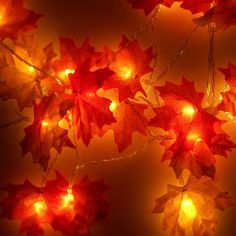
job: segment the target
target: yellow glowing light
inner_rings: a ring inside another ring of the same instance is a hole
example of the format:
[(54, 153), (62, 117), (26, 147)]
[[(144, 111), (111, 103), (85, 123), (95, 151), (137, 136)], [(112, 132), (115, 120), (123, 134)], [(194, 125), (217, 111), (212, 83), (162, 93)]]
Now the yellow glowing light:
[(73, 69), (66, 69), (66, 70), (59, 72), (59, 77), (63, 79), (67, 79), (70, 73), (71, 74), (72, 74), (76, 71)]
[(72, 192), (72, 189), (68, 189), (67, 191), (67, 195), (62, 197), (62, 208), (68, 208), (73, 207), (74, 200), (74, 196)]
[(193, 201), (192, 200), (189, 196), (185, 194), (181, 202), (179, 216), (179, 222), (181, 226), (185, 227), (192, 223), (194, 219), (195, 219), (197, 215), (197, 211), (196, 206), (195, 206)]
[(200, 134), (197, 132), (189, 132), (187, 136), (187, 140), (191, 141), (195, 141), (198, 142), (202, 140)]
[(34, 204), (34, 211), (35, 211), (37, 215), (41, 215), (45, 213), (47, 207), (45, 203), (46, 202), (40, 201), (36, 202)]
[(118, 73), (121, 78), (125, 80), (128, 80), (133, 78), (134, 72), (132, 67), (124, 66), (126, 67), (122, 67), (119, 69), (119, 73)]
[(194, 116), (195, 112), (196, 112), (193, 106), (189, 105), (188, 105), (184, 107), (183, 106), (182, 112), (183, 116), (188, 117), (190, 118)]
[(29, 73), (34, 73), (35, 71), (35, 69), (31, 66), (27, 66), (27, 69)]
[(49, 126), (49, 122), (47, 120), (43, 120), (41, 124), (42, 124), (42, 126), (46, 128), (47, 127)]
[(113, 101), (110, 105), (109, 108), (111, 112), (115, 111), (117, 108), (117, 103)]

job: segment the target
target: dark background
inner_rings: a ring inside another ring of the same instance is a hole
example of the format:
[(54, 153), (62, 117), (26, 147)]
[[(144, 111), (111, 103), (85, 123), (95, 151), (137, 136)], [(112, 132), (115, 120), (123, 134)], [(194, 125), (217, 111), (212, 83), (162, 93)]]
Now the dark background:
[[(161, 154), (163, 150), (157, 142), (151, 145), (144, 153), (135, 159), (121, 161), (117, 163), (89, 167), (80, 172), (79, 177), (87, 173), (92, 180), (103, 178), (113, 187), (108, 195), (111, 203), (110, 219), (108, 223), (99, 224), (91, 229), (92, 235), (101, 236), (163, 236), (169, 234), (163, 232), (161, 226), (163, 215), (151, 214), (156, 198), (165, 193), (167, 183), (177, 183), (174, 173), (167, 163), (160, 163)], [(53, 41), (58, 48), (58, 35), (72, 37), (80, 44), (87, 36), (95, 46), (100, 50), (105, 44), (115, 50), (123, 33), (130, 38), (138, 28), (147, 21), (142, 11), (134, 10), (123, 0), (27, 0), (28, 7), (46, 16), (40, 22), (37, 34), (42, 46)], [(16, 183), (21, 183), (27, 178), (36, 184), (40, 184), (40, 176), (39, 167), (32, 164), (31, 155), (21, 158), (21, 150), (18, 144), (23, 137), (23, 128), (28, 125), (25, 121), (16, 125), (0, 130), (0, 186), (4, 185), (9, 182)], [(192, 15), (187, 11), (181, 10), (177, 4), (170, 9), (162, 7), (155, 26), (155, 36), (158, 49), (158, 74), (162, 71), (172, 59), (190, 31), (195, 26), (192, 22)], [(205, 91), (207, 67), (208, 43), (208, 35), (207, 28), (201, 28), (196, 33), (181, 58), (164, 80), (179, 81), (182, 75), (195, 81), (198, 90)], [(112, 132), (101, 138), (95, 138), (87, 149), (83, 144), (79, 143), (81, 163), (92, 160), (112, 158), (118, 155)], [(236, 28), (233, 27), (226, 31), (216, 33), (216, 67), (226, 67), (229, 62), (236, 63)], [(232, 151), (228, 159), (217, 157), (217, 168), (219, 179), (219, 185), (222, 189), (229, 191), (236, 200), (236, 180), (235, 176), (236, 160), (236, 152)], [(236, 236), (236, 208), (234, 207), (224, 212), (217, 213), (218, 221), (217, 236)], [(75, 155), (73, 150), (65, 149), (57, 162), (55, 166), (64, 176), (69, 177), (75, 162)], [(7, 102), (0, 102), (0, 125), (17, 118), (13, 111), (16, 106), (15, 100)], [(19, 221), (0, 220), (0, 236), (11, 236), (18, 235)], [(133, 146), (125, 151), (129, 153), (142, 146), (146, 139), (140, 135), (136, 134), (133, 140)], [(145, 31), (140, 38), (140, 42), (143, 47), (151, 46), (151, 31)], [(231, 136), (236, 143), (235, 122), (225, 125), (225, 129)], [(217, 90), (224, 88), (224, 82), (221, 74), (217, 72)], [(50, 226), (47, 226), (45, 236), (51, 236), (62, 235), (53, 231)], [(30, 114), (30, 110), (25, 110), (26, 114)], [(52, 178), (55, 173), (51, 173)]]

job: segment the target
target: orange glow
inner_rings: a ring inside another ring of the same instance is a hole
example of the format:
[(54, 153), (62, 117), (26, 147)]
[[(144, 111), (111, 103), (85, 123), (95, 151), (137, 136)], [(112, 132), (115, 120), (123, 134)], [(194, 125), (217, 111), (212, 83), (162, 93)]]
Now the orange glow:
[(36, 214), (41, 216), (41, 215), (45, 214), (45, 212), (47, 208), (46, 204), (44, 203), (46, 202), (40, 201), (36, 202), (34, 204), (34, 210), (36, 213)]
[(179, 223), (182, 227), (186, 227), (193, 222), (194, 219), (196, 218), (197, 214), (196, 206), (194, 204), (192, 200), (189, 196), (185, 194), (181, 202), (179, 216), (179, 220), (178, 218)]
[(111, 112), (114, 112), (117, 108), (117, 103), (113, 101), (111, 102), (113, 103), (111, 103), (109, 108)]
[(66, 79), (68, 78), (69, 74), (72, 74), (76, 71), (73, 69), (68, 69), (70, 68), (67, 69), (63, 71), (59, 72), (59, 76), (60, 78), (65, 80)]
[(31, 74), (35, 72), (35, 69), (31, 66), (27, 66), (27, 71)]
[(67, 113), (69, 121), (72, 121), (73, 119), (72, 113), (69, 111), (67, 111)]
[(72, 208), (73, 206), (74, 200), (74, 196), (72, 192), (72, 189), (68, 189), (67, 191), (67, 195), (63, 196), (62, 199), (62, 208)]
[(193, 106), (189, 105), (188, 105), (184, 107), (183, 106), (182, 113), (184, 117), (187, 117), (192, 118), (194, 115), (196, 111), (195, 110)]
[(125, 80), (127, 80), (132, 79), (134, 75), (134, 71), (132, 67), (125, 66), (120, 68), (119, 69), (118, 73), (119, 77), (120, 77)]
[(90, 97), (94, 97), (95, 94), (92, 92), (87, 92), (86, 95)]
[(49, 126), (49, 122), (47, 120), (43, 120), (41, 124), (42, 124), (42, 126), (46, 128), (47, 127)]
[(202, 140), (201, 137), (201, 136), (198, 132), (194, 132), (190, 131), (187, 136), (187, 140), (192, 141), (196, 141), (197, 142)]
[(4, 20), (4, 13), (3, 9), (0, 9), (0, 26), (4, 24), (5, 23)]

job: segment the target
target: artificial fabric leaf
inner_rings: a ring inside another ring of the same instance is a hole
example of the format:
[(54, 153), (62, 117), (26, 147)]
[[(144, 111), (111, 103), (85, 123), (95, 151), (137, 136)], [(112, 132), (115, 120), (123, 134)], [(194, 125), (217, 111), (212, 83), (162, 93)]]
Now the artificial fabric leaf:
[(226, 193), (220, 191), (217, 187), (215, 182), (211, 178), (204, 176), (198, 179), (191, 175), (185, 186), (181, 187), (178, 186), (168, 185), (167, 192), (164, 196), (161, 197), (156, 200), (156, 205), (152, 213), (164, 213), (163, 229), (169, 231), (172, 236), (184, 236), (186, 228), (192, 227), (195, 236), (211, 236), (215, 235), (215, 229), (216, 221), (214, 218), (214, 210), (217, 208), (221, 210), (232, 206), (232, 198)]
[(231, 26), (236, 24), (236, 4), (235, 0), (219, 0), (217, 4), (203, 15), (203, 16), (196, 19), (193, 21), (202, 26), (203, 26), (207, 25), (211, 23), (215, 24), (217, 30), (218, 29), (225, 30), (229, 28)]
[(109, 208), (109, 204), (105, 194), (110, 187), (102, 180), (94, 181), (90, 181), (87, 176), (81, 179), (69, 189), (69, 182), (58, 172), (56, 172), (56, 179), (54, 180), (47, 181), (43, 187), (39, 187), (35, 186), (27, 180), (22, 184), (17, 185), (9, 184), (0, 189), (9, 193), (0, 203), (1, 209), (0, 217), (15, 220), (21, 220), (21, 225), (19, 233), (27, 233), (27, 236), (37, 236), (44, 235), (44, 224), (51, 224), (54, 229), (68, 236), (89, 236), (89, 227), (98, 221), (106, 220)]
[(4, 38), (8, 37), (12, 39), (16, 39), (19, 32), (22, 31), (27, 31), (32, 30), (37, 27), (36, 24), (37, 21), (42, 15), (37, 14), (25, 8), (24, 7), (25, 0), (1, 0), (0, 5), (0, 39), (4, 39)]
[(138, 132), (144, 135), (148, 134), (147, 133), (147, 125), (148, 121), (146, 117), (145, 116), (144, 111), (149, 107), (146, 105), (137, 103), (127, 100), (116, 106), (113, 112), (116, 122), (105, 128), (105, 132), (110, 129), (114, 132), (115, 141), (118, 147), (118, 151), (121, 152), (125, 149), (130, 145), (132, 144), (132, 137), (133, 133), (137, 131)]
[(92, 137), (92, 125), (94, 125), (100, 129), (106, 124), (110, 124), (115, 121), (112, 113), (109, 108), (111, 101), (105, 98), (100, 97), (96, 95), (97, 90), (102, 87), (104, 81), (113, 75), (113, 73), (109, 68), (99, 69), (95, 71), (90, 71), (91, 60), (87, 60), (77, 65), (77, 68), (74, 74), (70, 74), (70, 79), (73, 90), (73, 98), (75, 102), (75, 105), (73, 113), (73, 120), (77, 127), (77, 137), (82, 139), (86, 146), (88, 145)]
[(69, 87), (70, 86), (69, 82), (70, 82), (69, 78), (69, 74), (73, 74), (76, 68), (76, 65), (85, 61), (91, 60), (91, 57), (92, 59), (95, 52), (95, 48), (91, 46), (88, 39), (84, 41), (84, 42), (81, 47), (77, 47), (73, 40), (69, 38), (64, 38), (60, 37), (60, 51), (61, 55), (59, 59), (55, 60), (54, 64), (54, 68), (62, 82)]
[[(60, 204), (56, 207), (57, 211), (54, 213), (58, 216), (54, 218), (52, 222), (52, 226), (54, 229), (63, 233), (63, 235), (70, 236), (89, 236), (89, 227), (96, 222), (103, 221), (107, 219), (109, 207), (109, 204), (105, 195), (105, 193), (111, 188), (102, 180), (94, 181), (90, 181), (86, 175), (85, 177), (72, 186), (71, 193), (73, 197), (69, 203), (62, 199), (61, 195), (51, 200)], [(50, 185), (54, 186), (57, 185), (58, 179), (61, 178), (60, 182), (64, 182), (62, 186), (68, 186), (68, 182), (62, 177), (57, 174), (57, 178), (55, 181), (51, 181)], [(68, 196), (68, 193), (64, 192), (64, 196)], [(59, 213), (60, 210), (60, 205), (64, 206)], [(63, 187), (66, 192), (67, 188)], [(52, 191), (51, 197), (54, 196)]]
[(128, 98), (133, 98), (137, 92), (141, 92), (145, 94), (145, 92), (142, 87), (140, 79), (144, 75), (152, 71), (150, 64), (154, 57), (152, 53), (152, 47), (145, 50), (142, 50), (137, 40), (129, 41), (124, 35), (120, 44), (117, 52), (115, 52), (109, 64), (110, 69), (116, 73), (105, 82), (103, 88), (106, 89), (112, 89), (110, 88), (118, 89), (119, 99), (120, 102)]
[(52, 44), (47, 45), (43, 50), (38, 44), (34, 36), (30, 35), (21, 35), (21, 37), (15, 42), (14, 47), (15, 52), (22, 58), (26, 61), (39, 68), (46, 72), (45, 73), (37, 71), (34, 67), (30, 66), (23, 62), (13, 55), (12, 55), (10, 51), (4, 48), (0, 48), (1, 52), (2, 52), (0, 60), (0, 75), (1, 79), (0, 86), (0, 97), (5, 100), (10, 99), (16, 99), (19, 106), (20, 110), (22, 110), (26, 107), (31, 107), (37, 99), (42, 99), (43, 96), (52, 94), (55, 91), (59, 91), (61, 88), (53, 77), (46, 75), (51, 73), (52, 67), (52, 62), (56, 55), (52, 48)]
[(174, 170), (178, 178), (184, 169), (189, 169), (194, 176), (199, 177), (205, 174), (214, 178), (215, 170), (215, 159), (214, 155), (217, 154), (227, 156), (227, 152), (232, 148), (236, 147), (234, 143), (229, 140), (229, 136), (220, 128), (225, 123), (209, 113), (206, 109), (202, 108), (202, 105), (204, 94), (196, 91), (194, 83), (183, 78), (182, 83), (178, 85), (168, 82), (163, 86), (157, 87), (161, 97), (164, 102), (164, 106), (158, 107), (154, 109), (156, 116), (152, 119), (150, 121), (149, 125), (164, 129), (166, 131), (172, 130), (174, 133), (172, 140), (163, 141), (162, 144), (165, 148), (165, 152), (161, 160), (171, 160), (170, 165)]
[(68, 102), (65, 102), (66, 98), (62, 96), (54, 95), (49, 96), (51, 97), (45, 97), (38, 105), (34, 103), (34, 120), (32, 124), (24, 129), (25, 133), (25, 138), (19, 143), (22, 147), (22, 157), (29, 152), (32, 154), (34, 163), (38, 163), (43, 166), (44, 170), (46, 170), (50, 156), (50, 151), (53, 147), (58, 153), (61, 153), (63, 147), (67, 146), (70, 147), (74, 147), (68, 136), (68, 130), (64, 129), (59, 126), (59, 122), (65, 115), (67, 110), (69, 110), (73, 105), (68, 98)]
[(44, 235), (44, 231), (43, 228), (44, 224), (51, 222), (52, 218), (51, 212), (47, 210), (48, 206), (43, 199), (41, 187), (40, 189), (27, 180), (22, 184), (17, 185), (9, 184), (1, 188), (0, 190), (8, 192), (8, 196), (0, 202), (1, 208), (0, 218), (5, 218), (15, 220), (21, 220), (21, 224), (20, 228), (19, 233), (25, 233), (29, 236), (37, 236)]
[(227, 83), (228, 87), (227, 91), (221, 92), (222, 98), (222, 102), (218, 105), (217, 109), (222, 110), (222, 111), (231, 113), (234, 117), (236, 114), (236, 66), (232, 64), (229, 64), (227, 69), (221, 69), (221, 72), (224, 74), (226, 83)]
[(146, 16), (147, 15), (158, 5), (161, 4), (167, 7), (171, 7), (174, 2), (179, 1), (177, 0), (126, 0), (134, 7), (132, 8), (140, 9), (144, 10)]

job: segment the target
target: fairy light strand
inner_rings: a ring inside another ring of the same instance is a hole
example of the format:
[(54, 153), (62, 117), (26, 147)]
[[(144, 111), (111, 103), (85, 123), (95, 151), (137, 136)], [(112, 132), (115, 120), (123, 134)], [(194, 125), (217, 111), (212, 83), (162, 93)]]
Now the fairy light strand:
[(216, 29), (214, 24), (210, 24), (208, 28), (209, 34), (209, 46), (208, 59), (208, 63), (207, 82), (207, 88), (206, 92), (208, 97), (208, 105), (211, 106), (214, 104), (215, 96), (215, 68), (214, 49), (214, 42)]
[(168, 65), (164, 71), (158, 76), (157, 81), (162, 80), (166, 75), (172, 68), (177, 62), (184, 52), (193, 36), (198, 29), (199, 27), (198, 25), (193, 28), (193, 29), (188, 35), (183, 45), (179, 50), (175, 57), (174, 58)]

